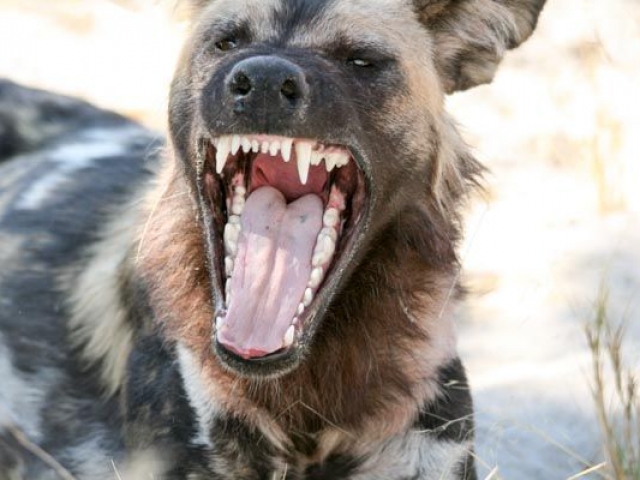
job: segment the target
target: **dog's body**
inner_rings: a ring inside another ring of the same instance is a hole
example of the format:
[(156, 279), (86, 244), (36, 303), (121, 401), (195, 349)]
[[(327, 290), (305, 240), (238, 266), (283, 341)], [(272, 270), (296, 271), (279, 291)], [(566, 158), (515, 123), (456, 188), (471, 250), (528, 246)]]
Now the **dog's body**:
[(170, 478), (271, 479), (474, 479), (472, 406), (463, 368), (456, 354), (452, 312), (457, 299), (458, 206), (480, 171), (442, 108), (443, 93), (489, 81), (504, 49), (514, 47), (531, 34), (543, 1), (404, 1), (216, 0), (197, 4), (193, 31), (174, 80), (170, 109), (171, 143), (161, 156), (159, 139), (129, 121), (81, 103), (0, 83), (0, 333), (0, 479), (47, 479), (62, 467), (79, 479), (108, 478), (145, 457), (147, 471)]

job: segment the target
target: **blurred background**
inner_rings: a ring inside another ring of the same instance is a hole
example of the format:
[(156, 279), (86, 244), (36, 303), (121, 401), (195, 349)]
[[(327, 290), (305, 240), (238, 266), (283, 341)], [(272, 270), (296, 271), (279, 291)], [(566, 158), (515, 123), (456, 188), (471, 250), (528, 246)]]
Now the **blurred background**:
[[(639, 408), (636, 394), (629, 396), (629, 381), (639, 373), (640, 351), (640, 0), (548, 0), (536, 33), (520, 50), (509, 53), (493, 84), (449, 97), (448, 102), (476, 156), (489, 168), (486, 193), (473, 199), (468, 208), (467, 236), (462, 246), (463, 278), (471, 293), (460, 315), (459, 332), (461, 351), (469, 371), (477, 412), (477, 453), (482, 478), (525, 479), (640, 478)], [(136, 119), (160, 131), (164, 130), (168, 86), (187, 24), (173, 1), (129, 0), (0, 0), (0, 75), (22, 83), (80, 97)], [(628, 470), (616, 471), (614, 462), (629, 462)], [(622, 321), (624, 335), (614, 336)], [(584, 331), (591, 328), (591, 343)], [(636, 422), (629, 437), (629, 422)]]

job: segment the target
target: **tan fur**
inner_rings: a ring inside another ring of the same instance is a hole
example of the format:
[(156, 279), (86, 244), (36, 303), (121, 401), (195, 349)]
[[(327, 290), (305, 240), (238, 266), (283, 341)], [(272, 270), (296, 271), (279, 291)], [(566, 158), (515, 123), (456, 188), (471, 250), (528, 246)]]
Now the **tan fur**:
[(129, 249), (135, 237), (135, 232), (138, 226), (139, 209), (133, 206), (127, 210), (128, 215), (115, 217), (111, 223), (107, 225), (101, 234), (102, 240), (93, 245), (89, 254), (90, 259), (80, 275), (71, 281), (67, 278), (61, 279), (66, 291), (72, 292), (69, 301), (71, 310), (70, 333), (73, 342), (80, 347), (83, 356), (90, 364), (102, 362), (101, 375), (106, 394), (114, 394), (120, 387), (124, 380), (127, 360), (132, 348), (133, 329), (126, 322), (126, 316), (128, 312), (124, 310), (120, 296), (118, 281), (120, 277), (119, 272), (127, 260)]

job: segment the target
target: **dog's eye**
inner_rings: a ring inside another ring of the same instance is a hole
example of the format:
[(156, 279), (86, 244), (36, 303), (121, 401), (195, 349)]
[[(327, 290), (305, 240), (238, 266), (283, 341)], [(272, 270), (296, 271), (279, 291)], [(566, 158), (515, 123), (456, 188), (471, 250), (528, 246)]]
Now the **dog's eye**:
[(237, 41), (236, 39), (232, 37), (227, 37), (229, 38), (226, 38), (216, 42), (215, 45), (216, 49), (223, 52), (229, 51), (235, 49), (237, 46)]
[(372, 67), (373, 63), (370, 61), (366, 59), (362, 58), (351, 58), (346, 62), (350, 65), (352, 65), (356, 67), (363, 68)]

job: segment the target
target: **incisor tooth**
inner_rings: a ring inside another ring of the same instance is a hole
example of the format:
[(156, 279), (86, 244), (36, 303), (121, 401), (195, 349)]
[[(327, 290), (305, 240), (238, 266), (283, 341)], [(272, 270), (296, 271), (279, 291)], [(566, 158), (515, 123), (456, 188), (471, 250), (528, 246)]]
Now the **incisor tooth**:
[(235, 196), (239, 196), (243, 197), (246, 195), (246, 191), (245, 187), (241, 186), (238, 186), (234, 188), (234, 198)]
[(256, 140), (252, 140), (251, 144), (252, 150), (254, 153), (258, 153), (260, 150), (260, 143)]
[(302, 315), (304, 313), (305, 307), (303, 303), (300, 303), (298, 307), (297, 312), (298, 315)]
[(223, 323), (223, 319), (221, 316), (217, 316), (216, 319), (215, 323), (216, 331), (219, 331), (221, 328)]
[(269, 152), (271, 156), (275, 156), (279, 153), (280, 149), (280, 142), (276, 141), (273, 141), (270, 146)]
[(231, 154), (234, 155), (237, 153), (240, 147), (241, 143), (241, 137), (238, 135), (234, 135), (232, 136), (231, 145)]
[(243, 137), (241, 141), (242, 147), (244, 153), (248, 153), (251, 151), (252, 147), (250, 139), (246, 138), (248, 137)]
[(284, 338), (283, 345), (285, 348), (290, 346), (293, 345), (295, 332), (295, 328), (292, 324), (287, 331)]
[(264, 140), (262, 143), (261, 148), (261, 153), (265, 154), (269, 152), (270, 144), (268, 141)]
[(231, 148), (231, 137), (225, 136), (219, 139), (217, 148), (216, 157), (216, 173), (221, 174), (223, 170)]
[(312, 146), (307, 142), (302, 142), (296, 143), (295, 147), (296, 149), (297, 163), (299, 175), (300, 180), (302, 184), (306, 185), (310, 166), (311, 158), (311, 150)]
[(228, 220), (228, 223), (236, 225), (240, 225), (241, 221), (241, 220), (240, 216), (236, 215), (231, 215)]
[(312, 151), (311, 158), (311, 165), (312, 165), (316, 166), (320, 164), (324, 156), (323, 154), (317, 151)]
[(292, 149), (293, 145), (293, 139), (284, 139), (282, 142), (281, 149), (283, 158), (285, 162), (289, 162), (291, 158)]

